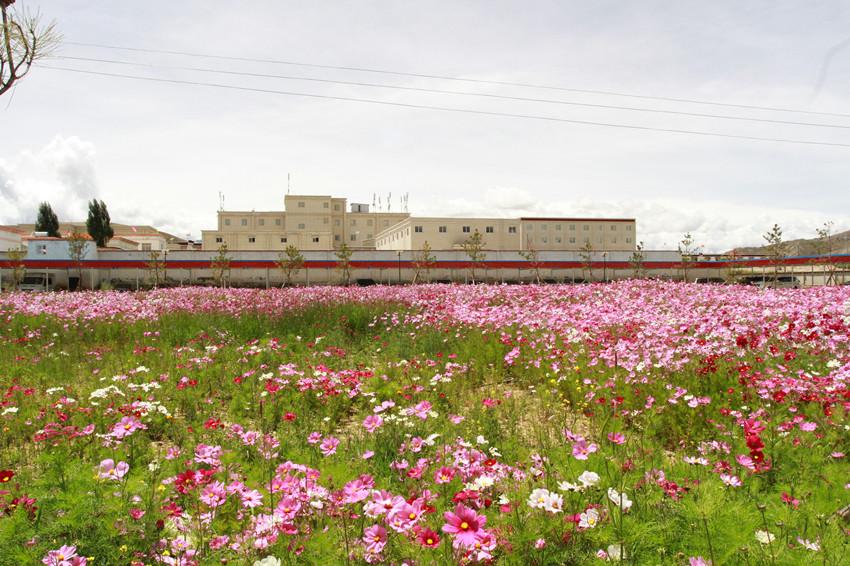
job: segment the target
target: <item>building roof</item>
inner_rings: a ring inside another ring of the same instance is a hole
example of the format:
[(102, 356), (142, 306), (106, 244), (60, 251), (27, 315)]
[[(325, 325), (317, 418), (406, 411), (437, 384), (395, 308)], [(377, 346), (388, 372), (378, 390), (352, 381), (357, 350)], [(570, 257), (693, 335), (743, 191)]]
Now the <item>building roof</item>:
[[(130, 225), (111, 222), (111, 226), (114, 232), (114, 236), (125, 236), (130, 238), (137, 237), (161, 237), (167, 241), (180, 242), (184, 242), (187, 240), (162, 231), (150, 225)], [(59, 234), (70, 233), (76, 228), (80, 233), (87, 234), (87, 231), (85, 222), (61, 222), (59, 228)], [(24, 223), (6, 227), (16, 229), (20, 231), (24, 234), (32, 234), (35, 230), (35, 225), (31, 223)]]
[(578, 222), (635, 222), (635, 218), (591, 218), (569, 217), (520, 217), (519, 221), (540, 221), (563, 222), (571, 221)]

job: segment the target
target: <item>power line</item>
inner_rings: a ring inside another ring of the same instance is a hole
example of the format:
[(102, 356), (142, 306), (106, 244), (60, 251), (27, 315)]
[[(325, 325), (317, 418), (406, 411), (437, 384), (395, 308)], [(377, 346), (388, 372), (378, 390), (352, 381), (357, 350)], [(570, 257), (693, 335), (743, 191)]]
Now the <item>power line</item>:
[(623, 97), (670, 102), (694, 104), (744, 109), (794, 113), (835, 117), (850, 118), (849, 113), (832, 113), (780, 107), (726, 103), (698, 99), (645, 95), (608, 90), (573, 88), (532, 83), (479, 79), (398, 71), (361, 67), (328, 65), (284, 60), (230, 56), (171, 50), (166, 50), (119, 46), (96, 43), (65, 41), (66, 45), (125, 51), (174, 55), (189, 57), (295, 66), (332, 70), (338, 70), (453, 81), (539, 89), (578, 93)]
[(771, 142), (840, 147), (850, 147), (850, 144), (831, 142), (750, 136), (693, 130), (654, 127), (628, 124), (571, 119), (549, 116), (511, 113), (441, 106), (404, 103), (361, 98), (256, 88), (215, 83), (148, 77), (41, 65), (41, 68), (69, 72), (171, 84), (190, 85), (251, 92), (363, 103), (404, 108), (438, 111), (545, 121), (646, 131), (683, 134), (754, 141)]
[(225, 70), (201, 67), (162, 65), (120, 60), (67, 56), (58, 56), (59, 59), (87, 62), (105, 63), (156, 69), (189, 71), (249, 77), (305, 81), (329, 84), (378, 88), (426, 93), (466, 96), (514, 101), (565, 105), (601, 109), (608, 109), (693, 117), (799, 126), (832, 128), (837, 129), (850, 129), (850, 125), (828, 124), (738, 116), (722, 115), (703, 113), (591, 103), (586, 103), (553, 99), (512, 96), (464, 91), (457, 91), (354, 81), (347, 81), (319, 78)]

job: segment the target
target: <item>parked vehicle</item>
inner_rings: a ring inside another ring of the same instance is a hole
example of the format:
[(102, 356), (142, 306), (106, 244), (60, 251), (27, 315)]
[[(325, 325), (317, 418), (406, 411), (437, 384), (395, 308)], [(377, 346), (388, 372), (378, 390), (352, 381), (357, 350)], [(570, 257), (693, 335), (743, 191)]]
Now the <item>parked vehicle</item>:
[(52, 290), (54, 282), (52, 274), (43, 274), (29, 274), (25, 276), (20, 286), (20, 291), (45, 291)]
[(745, 277), (740, 281), (744, 284), (757, 286), (763, 288), (792, 288), (797, 289), (801, 287), (801, 282), (796, 276), (790, 275), (780, 275), (775, 278), (767, 274)]
[(694, 282), (698, 284), (725, 284), (726, 280), (720, 277), (702, 277), (700, 278), (696, 278)]

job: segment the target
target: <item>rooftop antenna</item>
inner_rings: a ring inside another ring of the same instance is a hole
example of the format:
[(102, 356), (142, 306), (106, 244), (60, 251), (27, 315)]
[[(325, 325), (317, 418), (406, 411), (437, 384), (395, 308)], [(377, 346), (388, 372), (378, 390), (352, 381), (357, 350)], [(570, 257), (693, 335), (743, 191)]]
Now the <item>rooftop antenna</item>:
[(220, 190), (219, 192), (219, 211), (223, 211), (224, 209), (224, 195)]
[(287, 173), (287, 195), (291, 194), (290, 193), (291, 186), (290, 183), (291, 177), (290, 173)]
[(375, 209), (376, 205), (376, 193), (373, 193), (373, 199), (372, 204), (373, 210)]
[(406, 192), (403, 197), (403, 212), (408, 213), (409, 196), (409, 192)]
[(387, 200), (387, 212), (390, 212), (391, 210), (391, 198), (392, 194), (391, 191), (388, 195)]
[(378, 196), (378, 207), (382, 212), (382, 201), (381, 196)]

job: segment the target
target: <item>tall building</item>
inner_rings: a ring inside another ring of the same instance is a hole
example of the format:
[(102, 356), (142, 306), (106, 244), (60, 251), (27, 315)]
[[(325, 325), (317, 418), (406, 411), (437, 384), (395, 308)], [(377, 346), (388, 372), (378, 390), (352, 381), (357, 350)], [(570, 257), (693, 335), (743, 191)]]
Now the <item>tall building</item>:
[(329, 196), (286, 195), (284, 201), (284, 211), (218, 211), (218, 229), (202, 231), (203, 249), (214, 250), (225, 244), (231, 250), (282, 250), (292, 244), (300, 250), (331, 250), (345, 242), (351, 249), (375, 249), (375, 235), (409, 217), (409, 213), (379, 212), (370, 209), (369, 205), (356, 203), (347, 206), (347, 199)]
[(636, 224), (634, 219), (605, 219), (558, 217), (482, 218), (438, 218), (410, 217), (377, 234), (377, 250), (421, 250), (425, 242), (434, 250), (460, 249), (465, 241), (476, 231), (481, 233), (484, 249), (501, 250), (574, 251), (583, 249), (589, 241), (592, 251), (633, 251), (635, 247), (635, 234)]
[(218, 229), (202, 231), (203, 249), (214, 250), (225, 243), (230, 250), (282, 250), (292, 244), (300, 250), (332, 250), (344, 242), (352, 249), (379, 250), (421, 250), (426, 240), (433, 251), (459, 249), (476, 230), (481, 233), (485, 249), (494, 250), (573, 251), (583, 249), (588, 241), (593, 251), (630, 251), (635, 249), (635, 219), (610, 219), (554, 217), (485, 218), (415, 217), (407, 213), (369, 211), (369, 205), (353, 203), (348, 208), (345, 198), (326, 196), (287, 195), (284, 201), (285, 211), (218, 211)]

